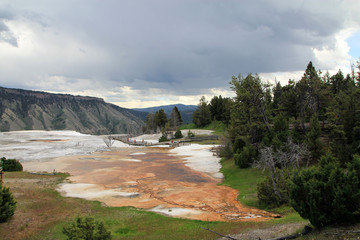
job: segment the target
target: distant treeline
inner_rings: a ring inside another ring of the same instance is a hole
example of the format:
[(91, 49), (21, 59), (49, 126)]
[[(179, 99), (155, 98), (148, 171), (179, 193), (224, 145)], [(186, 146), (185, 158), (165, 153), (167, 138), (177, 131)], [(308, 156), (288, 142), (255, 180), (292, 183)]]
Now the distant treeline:
[(157, 133), (162, 132), (163, 134), (168, 131), (172, 130), (176, 130), (181, 126), (183, 122), (182, 117), (180, 112), (176, 106), (174, 106), (170, 114), (170, 117), (168, 118), (163, 108), (154, 113), (148, 113), (148, 114), (145, 121), (146, 125), (144, 127), (143, 131), (146, 133)]

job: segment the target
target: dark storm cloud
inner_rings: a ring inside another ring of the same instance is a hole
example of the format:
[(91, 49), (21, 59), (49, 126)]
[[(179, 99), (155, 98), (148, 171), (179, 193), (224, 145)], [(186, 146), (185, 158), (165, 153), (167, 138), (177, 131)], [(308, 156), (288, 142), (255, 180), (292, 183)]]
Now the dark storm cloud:
[(8, 20), (10, 20), (13, 18), (13, 14), (11, 12), (1, 9), (0, 10), (0, 41), (6, 42), (10, 44), (15, 47), (17, 47), (17, 40), (14, 36), (12, 32), (11, 32), (6, 24), (7, 19)]
[[(31, 81), (27, 84), (38, 84), (37, 88), (54, 88), (46, 77), (56, 80), (56, 84), (69, 84), (62, 90), (100, 87), (104, 89), (126, 86), (136, 89), (158, 88), (167, 93), (182, 95), (190, 95), (199, 90), (214, 88), (227, 88), (232, 75), (250, 73), (283, 72), (304, 70), (310, 60), (316, 62), (313, 49), (336, 49), (336, 34), (348, 27), (359, 27), (358, 1), (279, 1), (191, 0), (172, 1), (164, 0), (114, 1), (42, 1), (16, 0), (7, 4), (7, 11), (0, 12), (0, 36), (7, 36), (7, 42), (16, 47), (17, 39), (5, 21), (17, 17), (25, 27), (31, 28), (35, 36), (40, 36), (33, 44), (38, 44), (47, 50), (36, 50), (34, 55), (23, 61), (14, 57), (13, 62), (19, 62), (27, 76), (45, 77), (43, 81)], [(11, 78), (21, 79), (21, 75), (13, 75), (0, 71), (1, 74)], [(21, 49), (21, 38), (18, 43)], [(89, 86), (89, 81), (94, 83)]]

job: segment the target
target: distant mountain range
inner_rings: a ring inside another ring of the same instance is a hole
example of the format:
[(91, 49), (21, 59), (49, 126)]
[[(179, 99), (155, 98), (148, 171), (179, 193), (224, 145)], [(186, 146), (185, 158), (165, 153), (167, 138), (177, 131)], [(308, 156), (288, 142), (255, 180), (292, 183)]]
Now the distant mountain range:
[(91, 97), (76, 96), (65, 94), (54, 94), (43, 92), (18, 89), (12, 89), (0, 87), (0, 131), (29, 130), (74, 130), (82, 133), (95, 134), (128, 133), (137, 134), (142, 132), (143, 118), (144, 113), (124, 108), (105, 102), (103, 99)]
[(184, 124), (191, 123), (192, 121), (192, 116), (197, 107), (196, 105), (173, 104), (172, 105), (168, 105), (152, 107), (144, 108), (133, 108), (132, 110), (138, 111), (144, 121), (146, 118), (147, 114), (151, 113), (155, 113), (161, 109), (163, 109), (169, 119), (171, 112), (175, 106), (177, 107), (181, 115)]

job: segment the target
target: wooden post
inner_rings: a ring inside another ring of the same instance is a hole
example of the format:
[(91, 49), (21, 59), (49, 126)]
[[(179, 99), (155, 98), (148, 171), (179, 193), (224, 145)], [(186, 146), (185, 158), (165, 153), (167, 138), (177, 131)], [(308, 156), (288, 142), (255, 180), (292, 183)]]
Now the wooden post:
[(1, 185), (3, 182), (3, 169), (1, 166), (0, 168), (1, 181)]

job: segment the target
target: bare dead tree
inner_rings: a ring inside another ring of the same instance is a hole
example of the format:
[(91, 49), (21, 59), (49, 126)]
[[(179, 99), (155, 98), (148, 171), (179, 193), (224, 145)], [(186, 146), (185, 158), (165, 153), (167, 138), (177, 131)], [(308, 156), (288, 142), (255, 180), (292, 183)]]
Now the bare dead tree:
[(289, 162), (292, 166), (294, 170), (300, 171), (301, 164), (304, 159), (307, 159), (307, 162), (306, 167), (308, 167), (309, 161), (308, 161), (310, 157), (310, 153), (306, 145), (294, 143), (292, 139), (290, 138), (288, 138), (287, 144), (288, 152), (287, 150), (289, 161)]
[(111, 148), (114, 142), (115, 141), (111, 135), (104, 137), (103, 140), (107, 147), (110, 148)]
[(284, 174), (287, 174), (289, 178), (294, 177), (294, 171), (300, 171), (301, 164), (304, 158), (309, 158), (309, 151), (305, 145), (295, 143), (291, 138), (289, 138), (283, 149), (275, 151), (272, 147), (264, 147), (259, 150), (260, 156), (258, 160), (254, 163), (254, 167), (265, 170), (266, 168), (269, 172), (272, 183), (274, 189), (274, 193), (282, 200), (281, 194), (279, 193), (278, 189), (280, 169), (282, 169)]
[(281, 195), (278, 190), (279, 176), (277, 166), (276, 168), (277, 162), (277, 152), (274, 151), (272, 147), (263, 147), (263, 148), (259, 150), (260, 154), (259, 160), (255, 162), (254, 165), (257, 168), (263, 168), (263, 172), (265, 169), (269, 170), (272, 183), (274, 189), (274, 193), (278, 196), (281, 201), (282, 199)]

